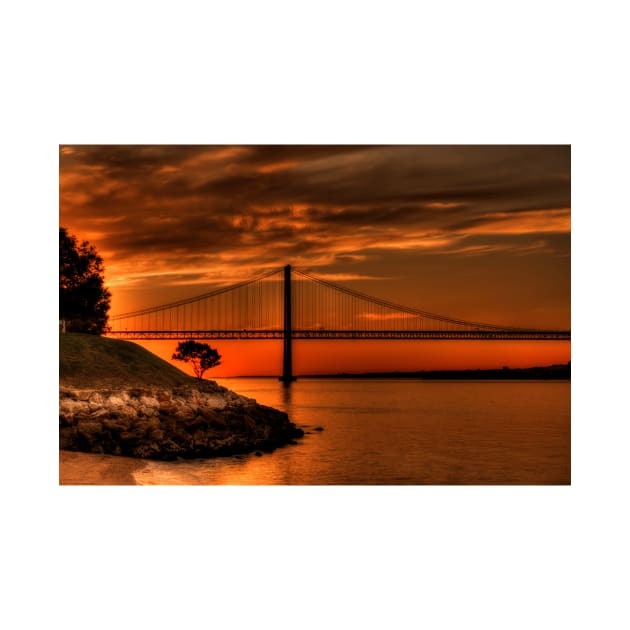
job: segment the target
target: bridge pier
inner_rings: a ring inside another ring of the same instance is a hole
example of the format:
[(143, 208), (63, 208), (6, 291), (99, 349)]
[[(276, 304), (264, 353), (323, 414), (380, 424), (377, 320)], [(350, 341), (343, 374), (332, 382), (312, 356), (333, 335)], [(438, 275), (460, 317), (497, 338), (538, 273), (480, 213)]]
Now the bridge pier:
[(292, 324), (291, 293), (291, 265), (286, 265), (284, 269), (284, 319), (283, 342), (283, 372), (280, 380), (286, 385), (297, 379), (293, 376), (292, 367)]

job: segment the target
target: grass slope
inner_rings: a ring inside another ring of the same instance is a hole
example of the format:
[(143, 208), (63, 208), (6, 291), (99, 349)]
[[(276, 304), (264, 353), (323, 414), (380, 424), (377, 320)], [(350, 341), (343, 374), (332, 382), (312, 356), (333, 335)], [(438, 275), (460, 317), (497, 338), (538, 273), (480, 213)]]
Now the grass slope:
[(59, 375), (60, 385), (79, 388), (95, 388), (141, 386), (154, 386), (173, 387), (193, 384), (198, 381), (142, 347), (131, 342), (79, 333), (67, 333), (59, 335)]

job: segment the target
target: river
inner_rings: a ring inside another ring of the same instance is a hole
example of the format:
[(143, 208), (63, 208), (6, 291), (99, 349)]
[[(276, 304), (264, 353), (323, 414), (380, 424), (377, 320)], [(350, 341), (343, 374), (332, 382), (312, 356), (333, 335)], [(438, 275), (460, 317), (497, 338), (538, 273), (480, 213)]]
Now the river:
[[(445, 381), (394, 379), (301, 379), (286, 387), (273, 378), (217, 378), (220, 384), (265, 404), (284, 410), (307, 434), (297, 443), (269, 453), (215, 459), (171, 462), (135, 461), (130, 474), (136, 484), (342, 485), (429, 484), (570, 484), (571, 466), (570, 382), (565, 381)], [(94, 474), (98, 474), (98, 462), (107, 461), (107, 469), (112, 471), (112, 462), (125, 459), (93, 455)]]

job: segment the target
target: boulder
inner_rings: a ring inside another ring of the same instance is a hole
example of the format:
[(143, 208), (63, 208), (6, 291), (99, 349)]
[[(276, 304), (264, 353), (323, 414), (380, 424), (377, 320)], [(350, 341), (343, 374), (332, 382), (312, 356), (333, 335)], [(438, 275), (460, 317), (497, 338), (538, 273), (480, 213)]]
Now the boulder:
[(60, 388), (60, 448), (90, 452), (168, 460), (177, 458), (212, 457), (240, 453), (269, 451), (279, 446), (292, 443), (303, 434), (283, 412), (257, 404), (255, 400), (234, 393), (213, 383), (204, 382), (194, 387), (121, 389), (117, 390), (75, 390), (66, 387)]

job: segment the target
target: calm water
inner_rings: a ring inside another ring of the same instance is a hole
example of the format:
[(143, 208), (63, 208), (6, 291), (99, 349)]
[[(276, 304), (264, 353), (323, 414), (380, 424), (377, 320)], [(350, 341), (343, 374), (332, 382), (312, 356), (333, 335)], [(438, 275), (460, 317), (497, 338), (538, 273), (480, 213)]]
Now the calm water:
[(243, 379), (218, 379), (223, 385), (260, 402), (286, 411), (294, 422), (308, 432), (298, 445), (281, 448), (270, 454), (168, 463), (152, 462), (133, 474), (138, 484), (565, 484), (570, 483), (570, 382), (459, 381), (304, 379), (285, 387), (275, 379)]

